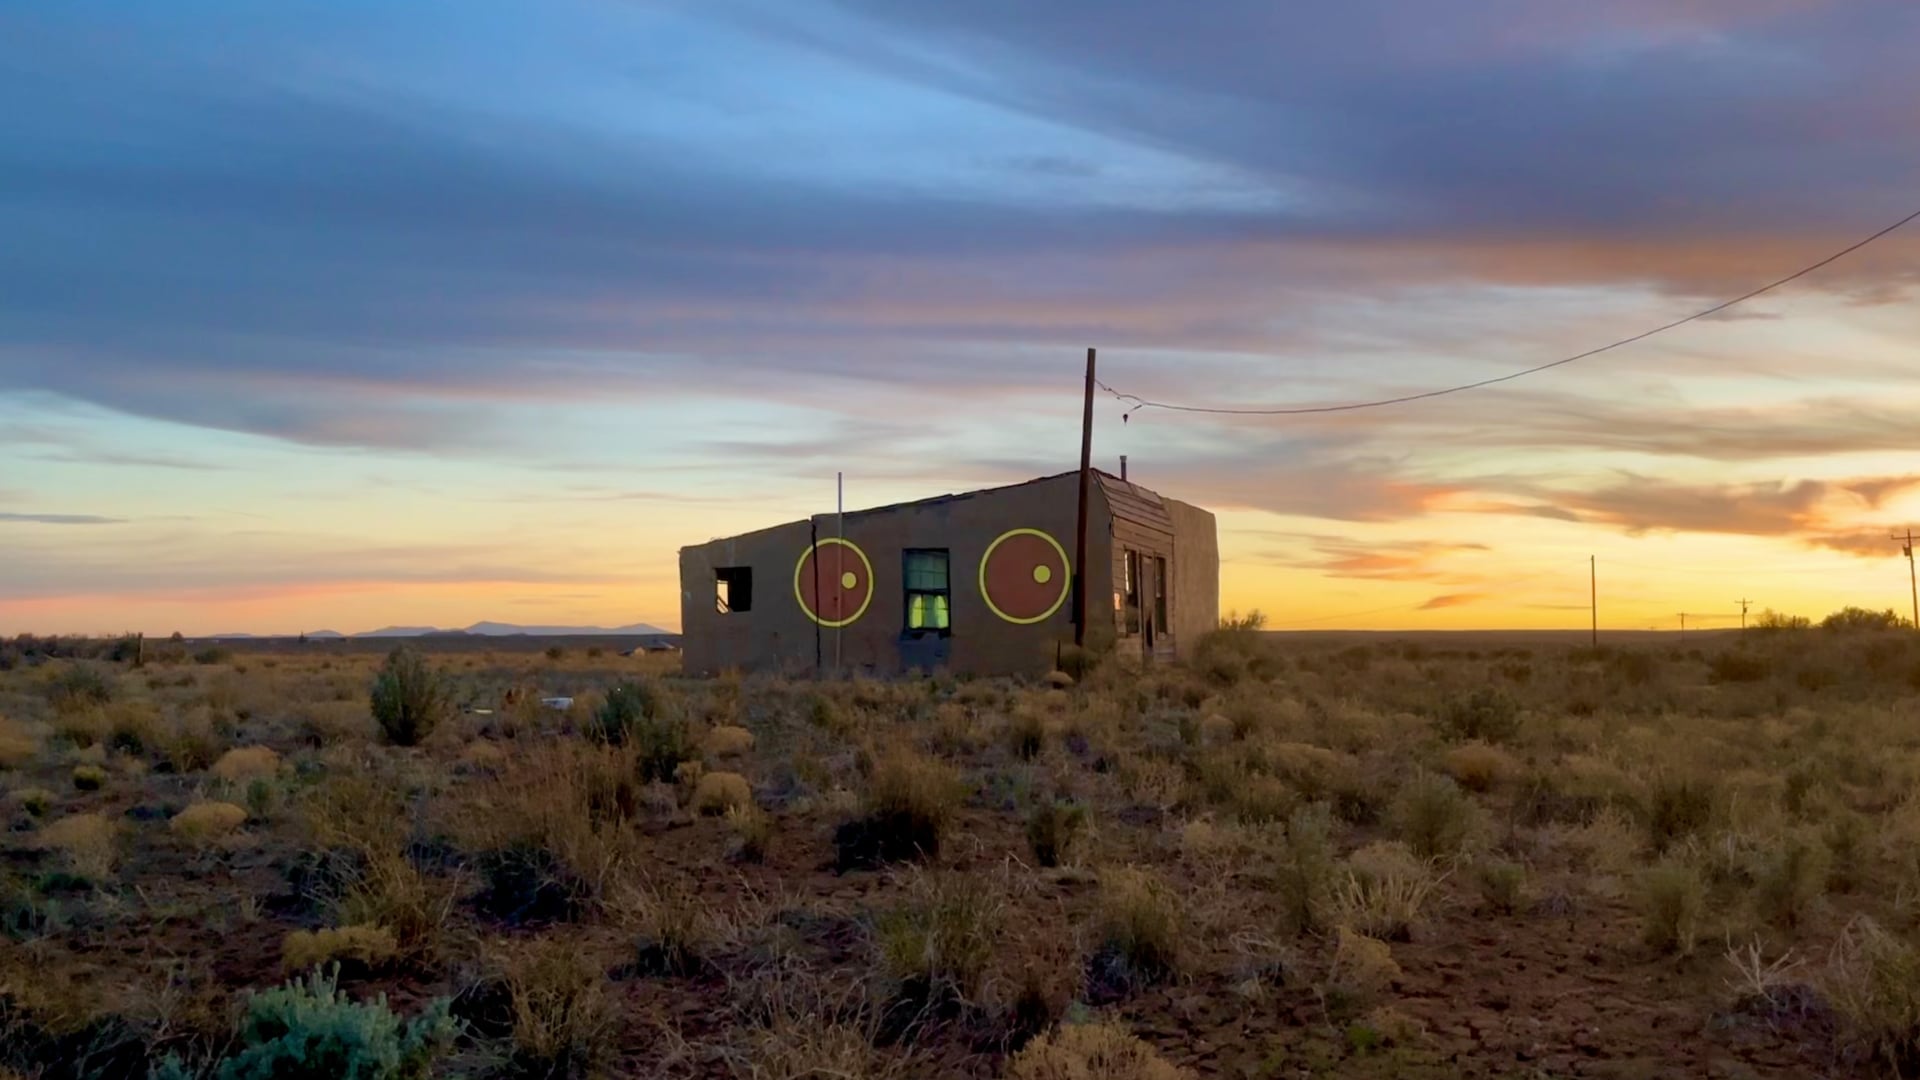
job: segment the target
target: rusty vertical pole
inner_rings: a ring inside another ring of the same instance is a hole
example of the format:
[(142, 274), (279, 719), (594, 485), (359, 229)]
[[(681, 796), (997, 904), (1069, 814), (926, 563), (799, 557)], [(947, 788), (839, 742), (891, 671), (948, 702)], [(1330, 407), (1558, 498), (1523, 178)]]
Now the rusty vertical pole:
[(1088, 519), (1091, 476), (1092, 427), (1095, 383), (1096, 349), (1089, 347), (1086, 354), (1086, 365), (1075, 552), (1072, 580), (1074, 597), (1074, 637), (1076, 646), (1084, 646), (1088, 620), (1088, 603), (1086, 574)]

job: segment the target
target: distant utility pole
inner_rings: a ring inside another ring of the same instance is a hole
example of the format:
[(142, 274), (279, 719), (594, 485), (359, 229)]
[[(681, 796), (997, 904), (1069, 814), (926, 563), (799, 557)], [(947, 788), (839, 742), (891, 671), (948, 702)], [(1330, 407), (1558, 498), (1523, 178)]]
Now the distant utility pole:
[(1914, 563), (1914, 537), (1910, 527), (1903, 535), (1895, 535), (1891, 538), (1903, 542), (1903, 553), (1909, 561), (1910, 577), (1910, 586), (1913, 602), (1914, 626), (1920, 630), (1920, 583), (1916, 583)]
[(1085, 566), (1087, 555), (1088, 510), (1089, 506), (1094, 392), (1096, 383), (1096, 349), (1089, 347), (1086, 353), (1086, 365), (1075, 552), (1072, 576), (1074, 599), (1074, 640), (1077, 647), (1085, 645), (1088, 618), (1088, 601), (1085, 576)]
[(1679, 613), (1681, 642), (1684, 643), (1686, 630), (1686, 612)]
[(1595, 556), (1590, 555), (1590, 599), (1591, 621), (1591, 646), (1597, 650), (1597, 572)]
[(1748, 610), (1752, 601), (1746, 599), (1742, 599), (1736, 602), (1740, 605), (1741, 617), (1741, 629), (1745, 630)]

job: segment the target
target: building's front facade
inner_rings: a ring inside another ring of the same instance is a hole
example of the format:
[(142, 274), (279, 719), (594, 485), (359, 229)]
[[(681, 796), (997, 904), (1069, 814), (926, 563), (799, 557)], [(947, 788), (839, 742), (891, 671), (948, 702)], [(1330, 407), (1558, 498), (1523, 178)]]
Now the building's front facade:
[[(1073, 639), (1072, 559), (1077, 515), (1078, 473), (1066, 473), (1025, 483), (834, 516), (830, 514), (681, 549), (683, 664), (690, 671), (748, 670), (893, 672), (944, 669), (966, 674), (1044, 673)], [(1123, 657), (1176, 657), (1218, 622), (1218, 554), (1213, 515), (1105, 474), (1098, 474), (1090, 494), (1088, 539), (1089, 645), (1113, 645)]]

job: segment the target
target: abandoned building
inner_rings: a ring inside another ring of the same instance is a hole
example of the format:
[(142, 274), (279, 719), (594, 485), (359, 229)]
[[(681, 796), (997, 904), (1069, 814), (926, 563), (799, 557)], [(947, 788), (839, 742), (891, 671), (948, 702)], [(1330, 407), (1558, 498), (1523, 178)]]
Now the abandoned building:
[[(943, 669), (962, 674), (1042, 673), (1054, 667), (1061, 647), (1074, 641), (1073, 567), (1080, 474), (1069, 472), (1017, 484), (836, 515), (832, 513), (681, 549), (683, 664), (691, 672), (737, 670), (896, 672)], [(1089, 648), (1111, 648), (1124, 660), (1170, 659), (1181, 655), (1218, 622), (1218, 548), (1213, 514), (1098, 471), (1089, 492), (1086, 584)]]

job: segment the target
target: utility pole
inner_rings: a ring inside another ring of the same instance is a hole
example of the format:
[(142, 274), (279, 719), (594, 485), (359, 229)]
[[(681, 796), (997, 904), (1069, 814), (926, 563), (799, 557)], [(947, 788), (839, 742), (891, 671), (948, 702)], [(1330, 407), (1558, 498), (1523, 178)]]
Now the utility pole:
[(1686, 630), (1686, 612), (1679, 613), (1681, 642), (1684, 643)]
[(1591, 620), (1591, 645), (1597, 651), (1597, 578), (1596, 557), (1590, 554), (1590, 598)]
[(1084, 646), (1088, 619), (1088, 602), (1085, 573), (1091, 469), (1093, 411), (1095, 383), (1096, 350), (1090, 346), (1086, 353), (1086, 363), (1078, 502), (1074, 565), (1072, 571), (1074, 610), (1074, 640), (1077, 647)]
[(1740, 605), (1741, 628), (1744, 632), (1749, 607), (1752, 601), (1747, 599), (1742, 599), (1736, 602)]
[(1920, 630), (1920, 583), (1916, 583), (1914, 563), (1914, 537), (1910, 527), (1903, 534), (1894, 534), (1891, 538), (1902, 543), (1902, 550), (1909, 562), (1910, 580), (1913, 602), (1914, 626)]

